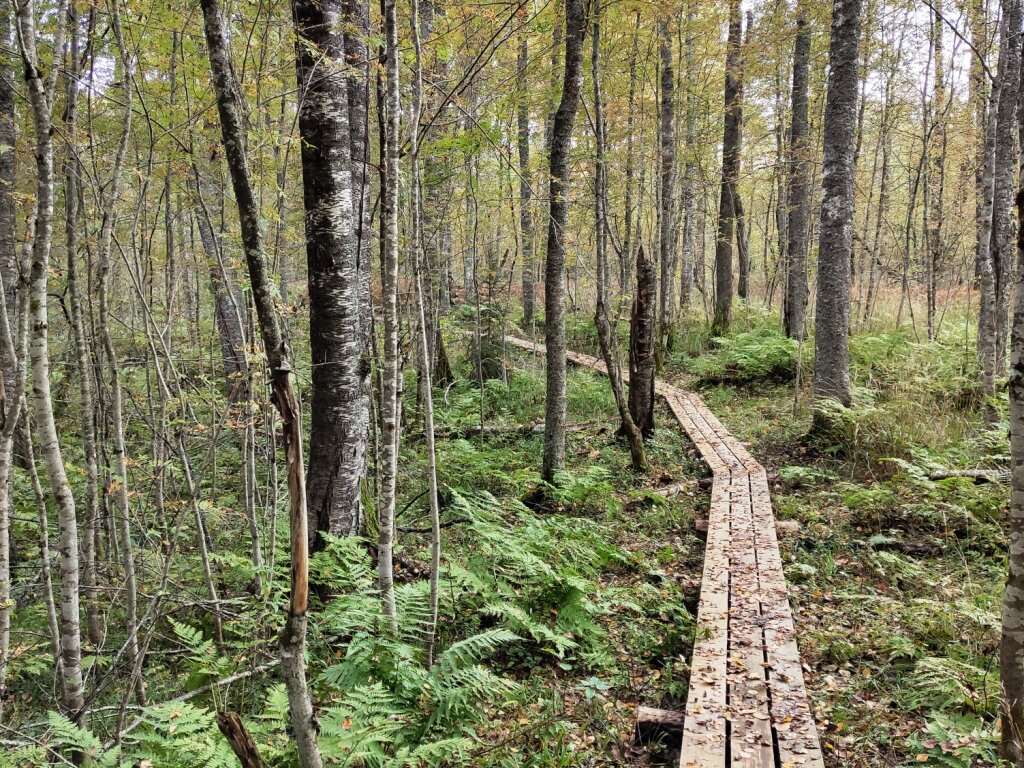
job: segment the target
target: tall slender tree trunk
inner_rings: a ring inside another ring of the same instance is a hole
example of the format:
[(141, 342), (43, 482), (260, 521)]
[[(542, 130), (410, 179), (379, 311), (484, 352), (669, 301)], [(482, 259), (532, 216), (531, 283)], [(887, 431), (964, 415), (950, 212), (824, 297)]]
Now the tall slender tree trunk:
[(633, 235), (635, 176), (635, 139), (634, 135), (637, 75), (638, 32), (641, 22), (640, 12), (637, 10), (629, 57), (629, 84), (626, 123), (626, 149), (624, 191), (624, 216), (623, 245), (619, 269), (620, 293), (629, 290), (631, 280), (634, 243)]
[(932, 118), (929, 133), (929, 159), (927, 217), (928, 258), (926, 271), (927, 279), (927, 326), (929, 340), (934, 340), (936, 331), (936, 312), (938, 280), (943, 254), (943, 202), (946, 148), (946, 104), (943, 38), (942, 0), (933, 0), (931, 33), (934, 64), (931, 109)]
[(381, 500), (378, 512), (378, 572), (385, 616), (389, 618), (393, 630), (397, 630), (393, 567), (393, 542), (398, 456), (401, 424), (400, 411), (400, 371), (398, 333), (399, 191), (398, 187), (400, 128), (400, 78), (398, 55), (398, 34), (396, 0), (384, 0), (386, 83), (383, 106), (385, 122), (383, 142), (381, 278), (384, 335), (383, 348), (382, 428), (384, 444)]
[[(316, 739), (317, 728), (306, 677), (305, 654), (309, 583), (307, 510), (300, 408), (292, 386), (291, 352), (275, 307), (275, 297), (264, 248), (259, 209), (250, 176), (241, 114), (240, 93), (231, 62), (226, 25), (218, 0), (201, 0), (205, 34), (221, 126), (222, 142), (235, 196), (244, 252), (252, 288), (252, 294), (268, 364), (273, 401), (281, 417), (289, 498), (291, 577), (288, 616), (279, 638), (282, 669), (289, 706), (291, 726), (302, 768), (321, 768), (323, 763)], [(297, 22), (303, 18), (292, 10)]]
[[(887, 75), (881, 119), (881, 165), (877, 211), (871, 248), (867, 287), (863, 310), (863, 321), (866, 325), (871, 319), (883, 266), (884, 240), (883, 228), (889, 209), (892, 144), (892, 95), (895, 70), (891, 70)], [(901, 58), (901, 50), (897, 58)]]
[(648, 465), (642, 435), (632, 418), (623, 385), (618, 341), (610, 321), (607, 301), (609, 277), (609, 267), (607, 255), (607, 241), (609, 229), (607, 219), (607, 201), (606, 138), (600, 61), (601, 31), (599, 10), (596, 10), (592, 25), (592, 55), (591, 62), (594, 97), (595, 155), (595, 228), (597, 291), (595, 311), (595, 322), (601, 354), (606, 366), (621, 423), (620, 431), (626, 438), (630, 451), (633, 469), (639, 472), (647, 471)]
[(712, 330), (714, 334), (725, 334), (731, 325), (733, 296), (733, 242), (736, 235), (737, 214), (736, 207), (736, 185), (740, 170), (740, 153), (742, 122), (742, 24), (739, 0), (730, 0), (730, 16), (726, 62), (721, 188), (719, 205), (718, 228), (715, 255), (715, 298)]
[(692, 303), (696, 277), (695, 232), (697, 225), (696, 196), (699, 169), (698, 164), (697, 119), (697, 80), (695, 48), (696, 44), (696, 13), (694, 0), (687, 0), (684, 43), (684, 56), (686, 70), (685, 89), (685, 121), (686, 125), (684, 163), (684, 177), (681, 190), (682, 218), (682, 257), (679, 304), (682, 309), (687, 309)]
[[(19, 276), (14, 199), (14, 189), (16, 178), (14, 72), (7, 52), (0, 54), (0, 277), (5, 325), (8, 329), (15, 324), (17, 313), (17, 293)], [(11, 616), (13, 607), (11, 596), (11, 535), (10, 514), (12, 506), (13, 430), (0, 432), (0, 549), (0, 722), (3, 721), (3, 703), (7, 698), (6, 683), (9, 660)], [(0, 356), (0, 374), (2, 378), (2, 416), (5, 423), (9, 413), (18, 413), (18, 404), (11, 401), (16, 389), (17, 351), (8, 331)], [(12, 11), (8, 7), (0, 16), (0, 39), (9, 40), (12, 28)]]
[[(50, 387), (50, 367), (48, 313), (48, 280), (53, 228), (55, 174), (52, 135), (52, 110), (56, 98), (57, 64), (44, 74), (37, 52), (36, 8), (34, 0), (17, 4), (18, 40), (35, 131), (36, 201), (30, 275), (32, 381), (40, 451), (57, 511), (59, 532), (58, 545), (61, 578), (60, 607), (62, 702), (65, 712), (73, 722), (84, 725), (86, 716), (81, 656), (81, 634), (79, 602), (79, 548), (76, 505), (68, 479), (57, 431)], [(52, 50), (63, 51), (66, 28), (66, 3), (62, 0), (55, 9), (57, 22)]]
[(790, 151), (787, 200), (789, 207), (786, 289), (784, 307), (784, 327), (788, 337), (802, 340), (806, 332), (806, 311), (808, 302), (807, 261), (811, 214), (810, 172), (812, 147), (808, 135), (809, 124), (808, 111), (808, 81), (811, 32), (807, 16), (806, 0), (800, 0), (797, 12), (797, 28), (794, 46), (791, 104)]
[[(814, 393), (816, 404), (830, 399), (848, 407), (852, 400), (848, 353), (848, 340), (850, 311), (852, 235), (854, 204), (853, 136), (857, 111), (858, 53), (860, 41), (861, 0), (834, 0), (831, 26), (828, 87), (824, 119), (824, 140), (823, 200), (821, 204), (815, 346)], [(816, 418), (820, 418), (822, 411), (816, 408)]]
[(526, 77), (529, 61), (527, 32), (525, 28), (521, 33), (517, 62), (518, 103), (517, 108), (517, 138), (519, 173), (519, 214), (521, 239), (523, 324), (526, 330), (532, 333), (534, 323), (535, 301), (533, 252), (532, 179), (530, 164), (530, 124), (529, 95)]
[[(995, 272), (992, 257), (996, 122), (999, 98), (999, 79), (994, 80), (986, 97), (985, 90), (987, 75), (982, 61), (975, 56), (971, 63), (970, 96), (974, 106), (976, 139), (975, 210), (976, 225), (975, 262), (979, 299), (977, 349), (979, 365), (979, 381), (986, 400), (985, 412), (988, 419), (993, 422), (997, 417), (997, 410), (994, 406), (996, 366)], [(978, 0), (971, 8), (972, 12), (970, 17), (972, 42), (978, 50), (987, 53), (989, 46), (986, 29), (986, 0)]]
[[(98, 310), (98, 328), (104, 356), (109, 371), (110, 411), (115, 464), (113, 468), (119, 544), (125, 583), (124, 590), (125, 600), (128, 661), (135, 667), (139, 660), (137, 593), (128, 486), (128, 460), (125, 433), (123, 395), (119, 365), (110, 330), (110, 302), (113, 232), (116, 206), (119, 201), (122, 173), (131, 131), (133, 104), (131, 82), (132, 66), (121, 28), (119, 7), (115, 2), (111, 7), (111, 21), (121, 60), (120, 75), (124, 84), (123, 109), (121, 133), (114, 157), (110, 180), (101, 198), (102, 216), (97, 254)], [(144, 707), (146, 698), (142, 677), (138, 675), (133, 682), (137, 703)]]
[(552, 124), (549, 194), (550, 210), (545, 270), (546, 403), (542, 477), (547, 482), (554, 483), (556, 473), (563, 469), (565, 464), (566, 375), (565, 260), (566, 228), (568, 224), (568, 192), (570, 181), (570, 151), (573, 127), (582, 85), (582, 49), (585, 30), (583, 0), (565, 0), (565, 67), (561, 99)]
[(660, 283), (658, 311), (658, 349), (663, 356), (671, 347), (673, 322), (676, 250), (675, 220), (676, 172), (675, 110), (675, 71), (673, 57), (672, 35), (668, 18), (660, 18), (658, 25), (660, 65), (660, 152), (659, 156), (660, 192), (658, 213), (659, 239)]
[(410, 254), (414, 273), (419, 333), (420, 363), (420, 375), (423, 386), (423, 413), (427, 460), (428, 489), (431, 524), (431, 565), (429, 585), (430, 616), (426, 645), (426, 663), (428, 667), (433, 663), (439, 615), (441, 556), (441, 538), (440, 509), (435, 438), (432, 374), (429, 353), (430, 334), (428, 330), (424, 270), (426, 265), (423, 226), (423, 206), (419, 133), (423, 96), (423, 78), (419, 15), (419, 0), (411, 0), (412, 11), (411, 30), (414, 46), (414, 65), (411, 144), (412, 188), (412, 246)]
[(364, 294), (357, 235), (352, 178), (349, 91), (344, 64), (345, 49), (341, 28), (343, 0), (294, 0), (292, 5), (298, 37), (296, 45), (297, 76), (300, 93), (299, 131), (301, 139), (308, 283), (310, 303), (310, 338), (312, 369), (312, 416), (307, 482), (310, 543), (315, 550), (324, 544), (319, 535), (348, 536), (359, 534), (364, 526), (360, 490), (366, 464), (366, 448), (369, 426), (369, 385), (370, 365), (364, 315), (369, 296)]
[(995, 376), (1005, 373), (1007, 330), (1013, 263), (1015, 221), (1013, 214), (1013, 203), (1018, 155), (1016, 145), (1018, 131), (1017, 116), (1021, 60), (1022, 0), (1002, 0), (1002, 19), (998, 77), (999, 81), (999, 95), (997, 105), (993, 186), (993, 229), (991, 255), (995, 286), (994, 322), (995, 334)]
[[(195, 219), (209, 272), (210, 285), (213, 296), (214, 321), (220, 347), (226, 391), (230, 402), (237, 402), (245, 392), (249, 375), (249, 368), (245, 350), (245, 336), (241, 310), (241, 299), (232, 283), (213, 224), (207, 204), (208, 195), (205, 190), (209, 185), (203, 182), (197, 165), (193, 165), (193, 179), (190, 185), (195, 202)], [(218, 210), (223, 204), (223, 192), (210, 190), (210, 194), (218, 201)]]

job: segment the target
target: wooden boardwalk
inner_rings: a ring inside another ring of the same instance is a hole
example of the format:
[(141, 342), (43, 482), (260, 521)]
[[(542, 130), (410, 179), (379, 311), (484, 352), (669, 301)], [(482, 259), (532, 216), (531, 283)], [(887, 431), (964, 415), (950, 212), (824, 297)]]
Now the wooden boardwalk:
[[(698, 619), (698, 635), (693, 653), (680, 763), (681, 768), (790, 768), (803, 767), (822, 768), (824, 764), (814, 719), (809, 709), (779, 548), (765, 470), (707, 408), (699, 396), (658, 380), (656, 389), (714, 473)], [(567, 360), (607, 375), (603, 360), (569, 351)], [(544, 353), (543, 345), (508, 336), (505, 343), (531, 352)]]

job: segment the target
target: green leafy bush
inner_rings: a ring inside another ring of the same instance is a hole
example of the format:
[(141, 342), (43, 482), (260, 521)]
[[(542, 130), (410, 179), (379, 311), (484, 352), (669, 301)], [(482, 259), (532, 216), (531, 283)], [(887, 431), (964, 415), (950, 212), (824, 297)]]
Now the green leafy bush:
[(746, 384), (757, 381), (786, 381), (792, 379), (796, 370), (797, 348), (795, 341), (786, 337), (777, 328), (761, 327), (729, 337), (719, 337), (712, 340), (712, 348), (708, 353), (685, 363), (686, 370), (698, 377), (703, 385), (720, 383), (735, 384)]

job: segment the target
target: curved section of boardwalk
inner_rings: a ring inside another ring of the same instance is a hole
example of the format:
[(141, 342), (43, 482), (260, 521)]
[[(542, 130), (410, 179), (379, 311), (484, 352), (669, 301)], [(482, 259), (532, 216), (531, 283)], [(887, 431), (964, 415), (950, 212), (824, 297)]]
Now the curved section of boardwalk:
[[(714, 473), (698, 622), (698, 635), (693, 654), (680, 764), (681, 768), (762, 767), (788, 768), (824, 766), (819, 740), (806, 695), (765, 470), (707, 408), (698, 395), (659, 381), (655, 387)], [(607, 374), (603, 361), (570, 351), (568, 361)], [(544, 352), (543, 345), (507, 336), (507, 344), (535, 352)]]

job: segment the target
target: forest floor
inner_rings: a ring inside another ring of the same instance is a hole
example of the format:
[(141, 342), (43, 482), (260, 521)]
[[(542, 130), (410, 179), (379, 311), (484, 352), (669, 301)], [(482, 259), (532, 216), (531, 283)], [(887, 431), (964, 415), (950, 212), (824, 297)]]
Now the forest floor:
[[(1002, 527), (1008, 487), (959, 478), (932, 481), (933, 470), (1006, 466), (1006, 423), (988, 429), (980, 419), (972, 366), (973, 351), (964, 347), (962, 330), (922, 344), (908, 332), (858, 332), (851, 345), (858, 405), (836, 417), (832, 431), (809, 438), (808, 386), (794, 408), (797, 353), (809, 378), (810, 343), (799, 350), (775, 330), (775, 320), (754, 312), (741, 317), (736, 335), (715, 341), (698, 332), (678, 338), (661, 377), (699, 391), (712, 410), (768, 469), (777, 518), (797, 521), (799, 530), (782, 535), (782, 549), (807, 682), (828, 765), (849, 767), (923, 765), (994, 766), (994, 726), (999, 686), (996, 659), (1006, 540)], [(495, 744), (488, 766), (673, 765), (673, 745), (635, 745), (633, 730), (637, 705), (683, 710), (704, 549), (693, 523), (708, 510), (707, 469), (663, 405), (650, 449), (653, 469), (645, 478), (632, 474), (625, 446), (615, 435), (616, 414), (607, 382), (584, 370), (569, 371), (569, 451), (559, 504), (532, 513), (564, 527), (560, 536), (599, 534), (608, 548), (574, 570), (588, 574), (584, 610), (567, 623), (551, 605), (551, 619), (575, 644), (561, 653), (506, 659), (505, 671), (523, 686), (488, 720), (505, 726), (487, 735)], [(441, 404), (441, 423), (450, 429), (481, 419), (495, 426), (539, 424), (543, 418), (543, 360), (513, 349), (488, 351), (509, 361), (505, 374), (480, 388), (454, 384)], [(463, 486), (479, 483), (500, 498), (527, 496), (541, 448), (541, 433), (497, 432), (441, 442), (442, 482)], [(593, 354), (596, 346), (588, 322), (581, 318), (571, 329), (570, 347)], [(679, 483), (682, 491), (665, 498), (656, 489)]]

